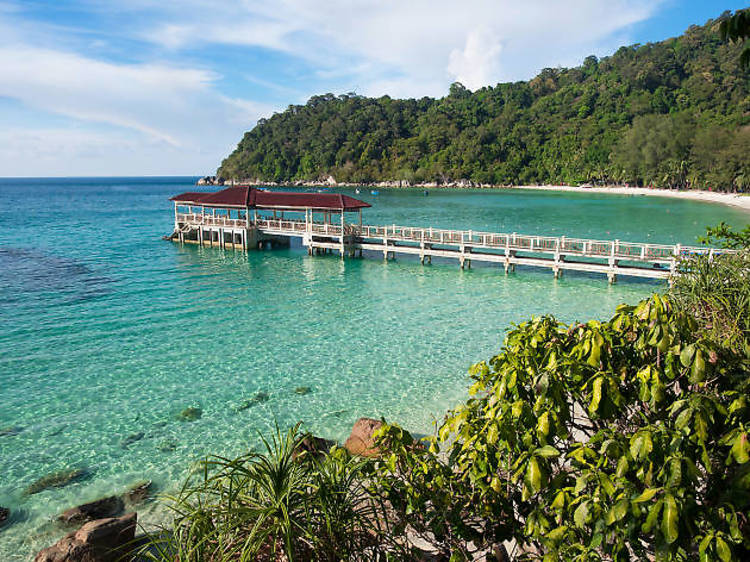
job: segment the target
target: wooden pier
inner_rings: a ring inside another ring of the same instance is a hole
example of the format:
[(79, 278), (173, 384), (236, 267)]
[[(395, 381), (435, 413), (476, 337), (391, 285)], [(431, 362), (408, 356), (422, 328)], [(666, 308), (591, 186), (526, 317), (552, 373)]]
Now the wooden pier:
[[(431, 263), (433, 257), (455, 259), (462, 268), (470, 268), (473, 261), (500, 264), (506, 273), (514, 270), (517, 265), (547, 268), (558, 278), (565, 270), (605, 274), (611, 284), (620, 276), (627, 276), (669, 280), (676, 272), (680, 258), (697, 254), (713, 255), (724, 250), (687, 246), (530, 235), (514, 233), (498, 233), (391, 225), (385, 226), (362, 225), (361, 210), (367, 204), (345, 196), (282, 193), (287, 197), (291, 195), (307, 196), (307, 200), (292, 202), (284, 200), (280, 206), (265, 204), (226, 206), (217, 215), (215, 206), (206, 214), (206, 200), (196, 200), (195, 193), (175, 197), (175, 227), (171, 240), (245, 250), (265, 245), (288, 244), (291, 239), (298, 238), (310, 254), (336, 252), (342, 257), (362, 256), (364, 251), (377, 253), (387, 260), (401, 254), (418, 256), (422, 264)], [(344, 221), (345, 212), (359, 211), (359, 221), (355, 225)], [(178, 206), (187, 206), (189, 212), (179, 212)], [(340, 220), (333, 222), (333, 213), (340, 213)], [(201, 207), (201, 212), (194, 212), (193, 205)], [(284, 212), (298, 216), (284, 218)], [(329, 197), (341, 197), (338, 203)]]

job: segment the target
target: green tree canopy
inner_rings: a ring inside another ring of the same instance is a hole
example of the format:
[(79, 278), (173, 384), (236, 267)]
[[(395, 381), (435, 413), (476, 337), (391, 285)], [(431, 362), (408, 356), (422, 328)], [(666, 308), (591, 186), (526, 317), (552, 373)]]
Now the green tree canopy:
[(693, 26), (680, 36), (657, 43), (624, 47), (600, 60), (591, 55), (577, 68), (546, 68), (530, 81), (499, 84), (472, 92), (455, 82), (445, 98), (399, 99), (327, 94), (312, 97), (306, 105), (295, 105), (258, 123), (222, 163), (217, 175), (229, 178), (286, 181), (334, 177), (341, 182), (367, 182), (385, 180), (407, 180), (411, 182), (442, 182), (465, 179), (481, 184), (499, 184), (600, 182), (678, 188), (706, 188), (733, 191), (750, 187), (747, 152), (750, 143), (750, 76), (739, 64), (742, 45), (722, 40), (717, 30), (737, 18), (728, 13), (702, 26)]

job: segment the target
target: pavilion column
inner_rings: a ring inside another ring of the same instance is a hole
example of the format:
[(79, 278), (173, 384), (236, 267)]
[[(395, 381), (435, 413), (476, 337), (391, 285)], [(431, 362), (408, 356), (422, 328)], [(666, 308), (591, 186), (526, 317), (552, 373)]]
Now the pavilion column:
[(342, 208), (341, 213), (341, 243), (340, 250), (341, 258), (343, 259), (344, 258), (345, 250), (345, 232), (344, 226), (345, 228), (344, 210)]

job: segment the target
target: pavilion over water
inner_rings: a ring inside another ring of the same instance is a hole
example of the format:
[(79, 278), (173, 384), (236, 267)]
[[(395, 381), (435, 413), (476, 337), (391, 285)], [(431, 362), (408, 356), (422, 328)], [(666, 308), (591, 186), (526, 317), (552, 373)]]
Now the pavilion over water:
[[(185, 192), (169, 199), (174, 202), (175, 214), (175, 232), (173, 236), (183, 242), (216, 243), (220, 246), (241, 246), (244, 250), (266, 242), (277, 243), (288, 242), (288, 237), (274, 234), (274, 225), (280, 230), (292, 229), (299, 232), (322, 233), (327, 236), (336, 236), (343, 247), (346, 230), (345, 213), (358, 213), (357, 224), (362, 225), (362, 209), (370, 207), (366, 202), (339, 193), (272, 192), (249, 186), (231, 186), (216, 192)], [(339, 215), (338, 220), (334, 221), (334, 215)]]
[[(291, 239), (300, 239), (309, 254), (339, 252), (342, 258), (366, 251), (381, 253), (385, 259), (400, 254), (419, 256), (421, 263), (432, 262), (432, 257), (457, 259), (462, 269), (470, 266), (473, 260), (503, 265), (506, 273), (519, 265), (548, 268), (558, 277), (565, 270), (606, 274), (611, 283), (620, 275), (671, 280), (677, 273), (679, 260), (686, 255), (726, 253), (730, 250), (672, 245), (531, 235), (390, 225), (362, 225), (362, 209), (370, 207), (368, 203), (343, 194), (275, 191), (267, 191), (250, 186), (231, 186), (214, 193), (188, 192), (172, 197), (175, 209), (174, 230), (168, 238), (179, 242), (246, 250), (271, 245), (288, 245)], [(346, 223), (345, 213), (357, 213), (357, 223)]]

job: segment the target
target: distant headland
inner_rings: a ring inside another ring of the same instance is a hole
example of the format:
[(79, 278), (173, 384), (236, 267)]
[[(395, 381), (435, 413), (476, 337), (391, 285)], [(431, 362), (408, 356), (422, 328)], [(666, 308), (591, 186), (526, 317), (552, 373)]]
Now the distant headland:
[(478, 187), (520, 185), (618, 185), (731, 192), (750, 189), (750, 171), (747, 156), (750, 145), (750, 90), (747, 71), (739, 63), (742, 45), (722, 41), (717, 28), (728, 13), (701, 26), (691, 26), (683, 35), (652, 44), (625, 46), (606, 58), (588, 57), (576, 68), (546, 68), (530, 81), (503, 83), (472, 92), (456, 82), (446, 97), (413, 99), (370, 98), (355, 94), (314, 96), (304, 105), (295, 105), (256, 124), (220, 166), (216, 175), (227, 178), (255, 178), (262, 183), (312, 186), (331, 175), (341, 184), (431, 187)]

